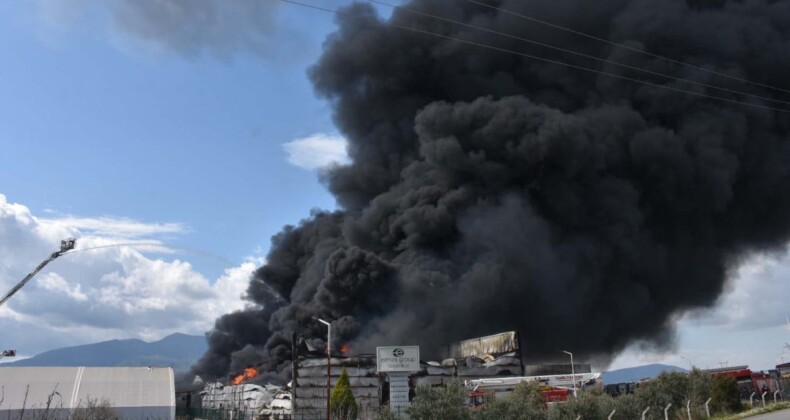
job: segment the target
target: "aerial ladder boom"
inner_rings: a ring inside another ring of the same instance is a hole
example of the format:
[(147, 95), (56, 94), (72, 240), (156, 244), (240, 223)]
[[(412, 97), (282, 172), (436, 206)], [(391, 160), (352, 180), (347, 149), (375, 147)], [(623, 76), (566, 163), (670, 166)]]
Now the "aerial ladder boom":
[(60, 250), (52, 253), (49, 258), (40, 263), (33, 271), (26, 276), (1, 298), (0, 299), (0, 307), (17, 292), (48, 264), (70, 250), (74, 248), (76, 239), (71, 238), (61, 241)]

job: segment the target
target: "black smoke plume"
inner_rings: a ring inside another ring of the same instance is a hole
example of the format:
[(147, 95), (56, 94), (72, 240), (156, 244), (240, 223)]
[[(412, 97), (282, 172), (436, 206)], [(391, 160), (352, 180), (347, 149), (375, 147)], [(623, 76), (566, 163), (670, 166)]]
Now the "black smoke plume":
[[(514, 328), (522, 332), (527, 358), (538, 358), (566, 348), (588, 356), (610, 356), (636, 340), (671, 345), (674, 314), (714, 305), (731, 270), (749, 254), (782, 248), (790, 236), (790, 114), (681, 93), (403, 30), (392, 23), (645, 80), (660, 85), (765, 106), (777, 106), (777, 102), (723, 92), (597, 62), (400, 11), (385, 20), (366, 4), (353, 4), (337, 20), (338, 30), (327, 39), (323, 56), (308, 73), (318, 93), (333, 105), (335, 123), (348, 140), (352, 164), (331, 170), (323, 178), (343, 209), (336, 212), (319, 212), (274, 236), (267, 264), (256, 272), (247, 292), (256, 309), (224, 315), (209, 334), (210, 349), (193, 371), (219, 377), (253, 362), (286, 377), (292, 331), (316, 339), (326, 332), (311, 316), (336, 319), (337, 346), (349, 340), (354, 351), (370, 351), (375, 344), (420, 344), (427, 356), (439, 344)], [(485, 0), (491, 4), (704, 68), (767, 85), (790, 87), (790, 1), (618, 0)], [(790, 100), (790, 95), (549, 28), (461, 0), (414, 0), (404, 6), (666, 74), (779, 100)]]

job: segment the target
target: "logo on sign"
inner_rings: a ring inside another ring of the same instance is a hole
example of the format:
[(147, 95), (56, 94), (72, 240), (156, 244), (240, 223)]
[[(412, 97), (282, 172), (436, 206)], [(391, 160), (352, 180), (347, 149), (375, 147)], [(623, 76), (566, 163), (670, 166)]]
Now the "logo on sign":
[(377, 371), (381, 373), (386, 372), (415, 372), (420, 370), (419, 346), (392, 346), (390, 347), (377, 347), (376, 353), (377, 355)]

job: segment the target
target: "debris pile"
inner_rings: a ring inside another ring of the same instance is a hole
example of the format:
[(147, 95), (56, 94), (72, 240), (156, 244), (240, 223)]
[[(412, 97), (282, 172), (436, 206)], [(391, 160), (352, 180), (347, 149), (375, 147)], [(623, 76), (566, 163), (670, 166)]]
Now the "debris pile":
[(430, 385), (434, 386), (446, 383), (450, 380), (458, 380), (463, 381), (467, 379), (486, 377), (499, 377), (522, 376), (521, 360), (516, 352), (509, 352), (496, 357), (489, 354), (482, 357), (472, 356), (457, 359), (450, 358), (439, 361), (421, 362), (421, 371), (413, 374), (414, 386), (425, 385)]
[(218, 382), (208, 384), (200, 393), (201, 399), (201, 408), (205, 410), (214, 410), (228, 413), (237, 418), (261, 418), (269, 420), (276, 420), (290, 418), (291, 412), (291, 393), (281, 387), (269, 384), (263, 385), (250, 384), (226, 385)]

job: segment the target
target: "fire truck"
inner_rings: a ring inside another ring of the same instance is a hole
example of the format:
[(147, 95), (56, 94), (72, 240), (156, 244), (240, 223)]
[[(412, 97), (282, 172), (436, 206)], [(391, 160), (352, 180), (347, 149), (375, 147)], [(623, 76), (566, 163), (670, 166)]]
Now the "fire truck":
[(752, 392), (759, 394), (766, 391), (772, 393), (780, 388), (777, 381), (768, 374), (758, 371), (753, 371), (746, 366), (738, 366), (733, 367), (705, 370), (714, 377), (732, 377), (736, 379), (742, 398), (748, 398)]
[(518, 383), (533, 382), (538, 384), (547, 406), (568, 400), (574, 389), (584, 389), (602, 382), (601, 373), (582, 373), (574, 375), (554, 375), (519, 377), (489, 378), (466, 380), (464, 384), (467, 390), (468, 402), (471, 410), (481, 409), (487, 400), (499, 398), (511, 394)]

